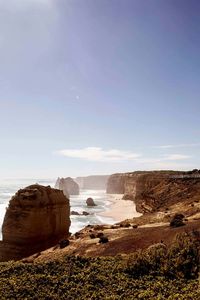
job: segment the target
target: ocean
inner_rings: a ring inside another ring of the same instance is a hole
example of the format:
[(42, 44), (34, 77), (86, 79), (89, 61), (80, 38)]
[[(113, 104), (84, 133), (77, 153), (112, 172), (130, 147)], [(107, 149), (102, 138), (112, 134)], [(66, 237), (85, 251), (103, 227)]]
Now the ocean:
[[(96, 224), (113, 224), (116, 222), (112, 218), (104, 217), (100, 216), (99, 213), (108, 210), (111, 203), (109, 197), (104, 190), (80, 190), (80, 194), (76, 195), (70, 196), (70, 201), (71, 211), (76, 211), (80, 213), (85, 211), (91, 214), (87, 216), (80, 216), (74, 215), (70, 216), (71, 222), (70, 232), (74, 233), (80, 230), (89, 224), (93, 225)], [(0, 180), (0, 241), (2, 238), (2, 232), (1, 230), (4, 217), (9, 201), (14, 194), (21, 188), (37, 183), (45, 186), (49, 185), (54, 188), (56, 180), (52, 179), (17, 179), (9, 179), (7, 180)], [(97, 206), (89, 208), (86, 204), (87, 197), (92, 197), (97, 205)]]

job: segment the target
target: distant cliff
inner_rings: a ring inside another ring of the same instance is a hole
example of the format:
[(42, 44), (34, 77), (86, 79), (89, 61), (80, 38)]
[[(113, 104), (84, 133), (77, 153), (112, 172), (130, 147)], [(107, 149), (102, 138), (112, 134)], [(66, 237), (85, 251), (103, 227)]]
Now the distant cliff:
[(124, 194), (124, 199), (134, 200), (136, 204), (137, 211), (143, 213), (156, 211), (162, 208), (166, 208), (170, 205), (172, 205), (178, 202), (187, 200), (189, 197), (190, 201), (192, 199), (200, 200), (200, 174), (198, 170), (194, 170), (194, 172), (165, 171), (154, 171), (144, 172), (136, 171), (138, 172), (115, 174), (111, 175), (108, 181), (107, 186), (107, 193), (117, 193)]
[(92, 176), (80, 177), (75, 178), (75, 180), (78, 184), (81, 189), (93, 189), (106, 190), (107, 182), (109, 175), (90, 175)]

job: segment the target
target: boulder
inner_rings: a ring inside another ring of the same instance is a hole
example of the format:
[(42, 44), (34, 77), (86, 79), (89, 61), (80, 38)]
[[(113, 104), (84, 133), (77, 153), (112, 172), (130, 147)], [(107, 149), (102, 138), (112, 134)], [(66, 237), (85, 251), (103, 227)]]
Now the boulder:
[(84, 211), (81, 213), (75, 211), (71, 211), (70, 215), (71, 214), (72, 215), (83, 216), (87, 216), (91, 214), (89, 213), (85, 211)]
[(70, 243), (68, 239), (64, 239), (60, 241), (59, 242), (60, 249), (62, 249), (68, 246)]
[(105, 236), (101, 236), (99, 240), (99, 243), (107, 243), (109, 241), (107, 237)]
[(20, 189), (11, 199), (7, 210), (4, 219), (2, 230), (3, 241), (0, 245), (0, 261), (3, 261), (11, 259), (17, 260), (50, 247), (58, 243), (62, 239), (69, 236), (70, 219), (69, 217), (70, 211), (69, 200), (64, 196), (63, 192), (56, 189), (53, 189), (49, 186), (45, 187), (37, 184), (29, 186), (24, 189)]
[(83, 210), (82, 215), (87, 216), (91, 214), (85, 211), (84, 212)]
[(66, 178), (58, 178), (55, 185), (55, 188), (62, 190), (65, 196), (68, 197), (70, 196), (68, 195), (79, 195), (79, 186), (72, 178), (68, 177)]
[(178, 214), (175, 214), (170, 223), (170, 227), (178, 227), (183, 226), (185, 225), (184, 221), (183, 223), (184, 215), (180, 213), (176, 213)]
[(69, 214), (74, 215), (78, 215), (79, 216), (81, 214), (75, 211), (71, 211), (71, 213)]
[(86, 202), (87, 206), (96, 206), (95, 201), (94, 203), (93, 197), (92, 199), (91, 197), (87, 199)]

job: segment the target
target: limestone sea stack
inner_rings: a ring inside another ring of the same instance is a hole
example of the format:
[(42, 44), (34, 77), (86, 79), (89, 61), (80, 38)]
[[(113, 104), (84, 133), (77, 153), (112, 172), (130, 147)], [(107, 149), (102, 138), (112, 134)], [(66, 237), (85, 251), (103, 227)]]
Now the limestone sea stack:
[(24, 189), (20, 189), (11, 199), (7, 210), (4, 219), (2, 230), (3, 241), (0, 244), (0, 261), (6, 261), (12, 259), (17, 260), (43, 250), (52, 246), (59, 242), (62, 239), (68, 237), (70, 224), (70, 211), (69, 200), (64, 196), (63, 192), (56, 189), (53, 189), (49, 186), (45, 187), (37, 184), (29, 186)]
[(55, 188), (62, 190), (65, 196), (68, 197), (70, 196), (68, 195), (79, 195), (79, 185), (70, 177), (66, 177), (68, 178), (58, 178), (55, 185)]

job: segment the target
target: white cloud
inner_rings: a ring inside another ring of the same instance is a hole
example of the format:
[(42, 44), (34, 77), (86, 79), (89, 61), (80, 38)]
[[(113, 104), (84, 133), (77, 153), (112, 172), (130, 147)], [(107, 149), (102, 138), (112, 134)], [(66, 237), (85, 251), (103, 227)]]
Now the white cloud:
[(63, 156), (82, 159), (90, 161), (100, 161), (115, 162), (119, 161), (135, 160), (141, 156), (141, 154), (135, 153), (128, 151), (123, 151), (115, 149), (105, 150), (99, 147), (86, 147), (88, 148), (78, 149), (66, 149), (58, 151), (56, 153)]
[(143, 165), (162, 164), (168, 164), (167, 162), (173, 161), (173, 163), (177, 163), (175, 162), (178, 161), (189, 159), (191, 156), (186, 155), (182, 154), (172, 154), (154, 157), (146, 157), (142, 156), (142, 154), (129, 151), (124, 151), (116, 149), (113, 149), (105, 150), (100, 147), (85, 147), (87, 148), (77, 149), (65, 149), (54, 152), (59, 155), (71, 158), (76, 158), (91, 161), (95, 161), (100, 162), (104, 161), (111, 162), (130, 161), (134, 161), (135, 163)]
[(175, 144), (177, 145), (173, 144), (175, 145), (171, 144), (167, 145), (155, 146), (152, 148), (167, 149), (174, 148), (178, 148), (193, 147), (199, 147), (200, 145), (200, 143), (190, 143), (186, 144)]
[(166, 155), (164, 158), (164, 160), (182, 160), (190, 158), (191, 156), (180, 154), (169, 154), (171, 155)]

